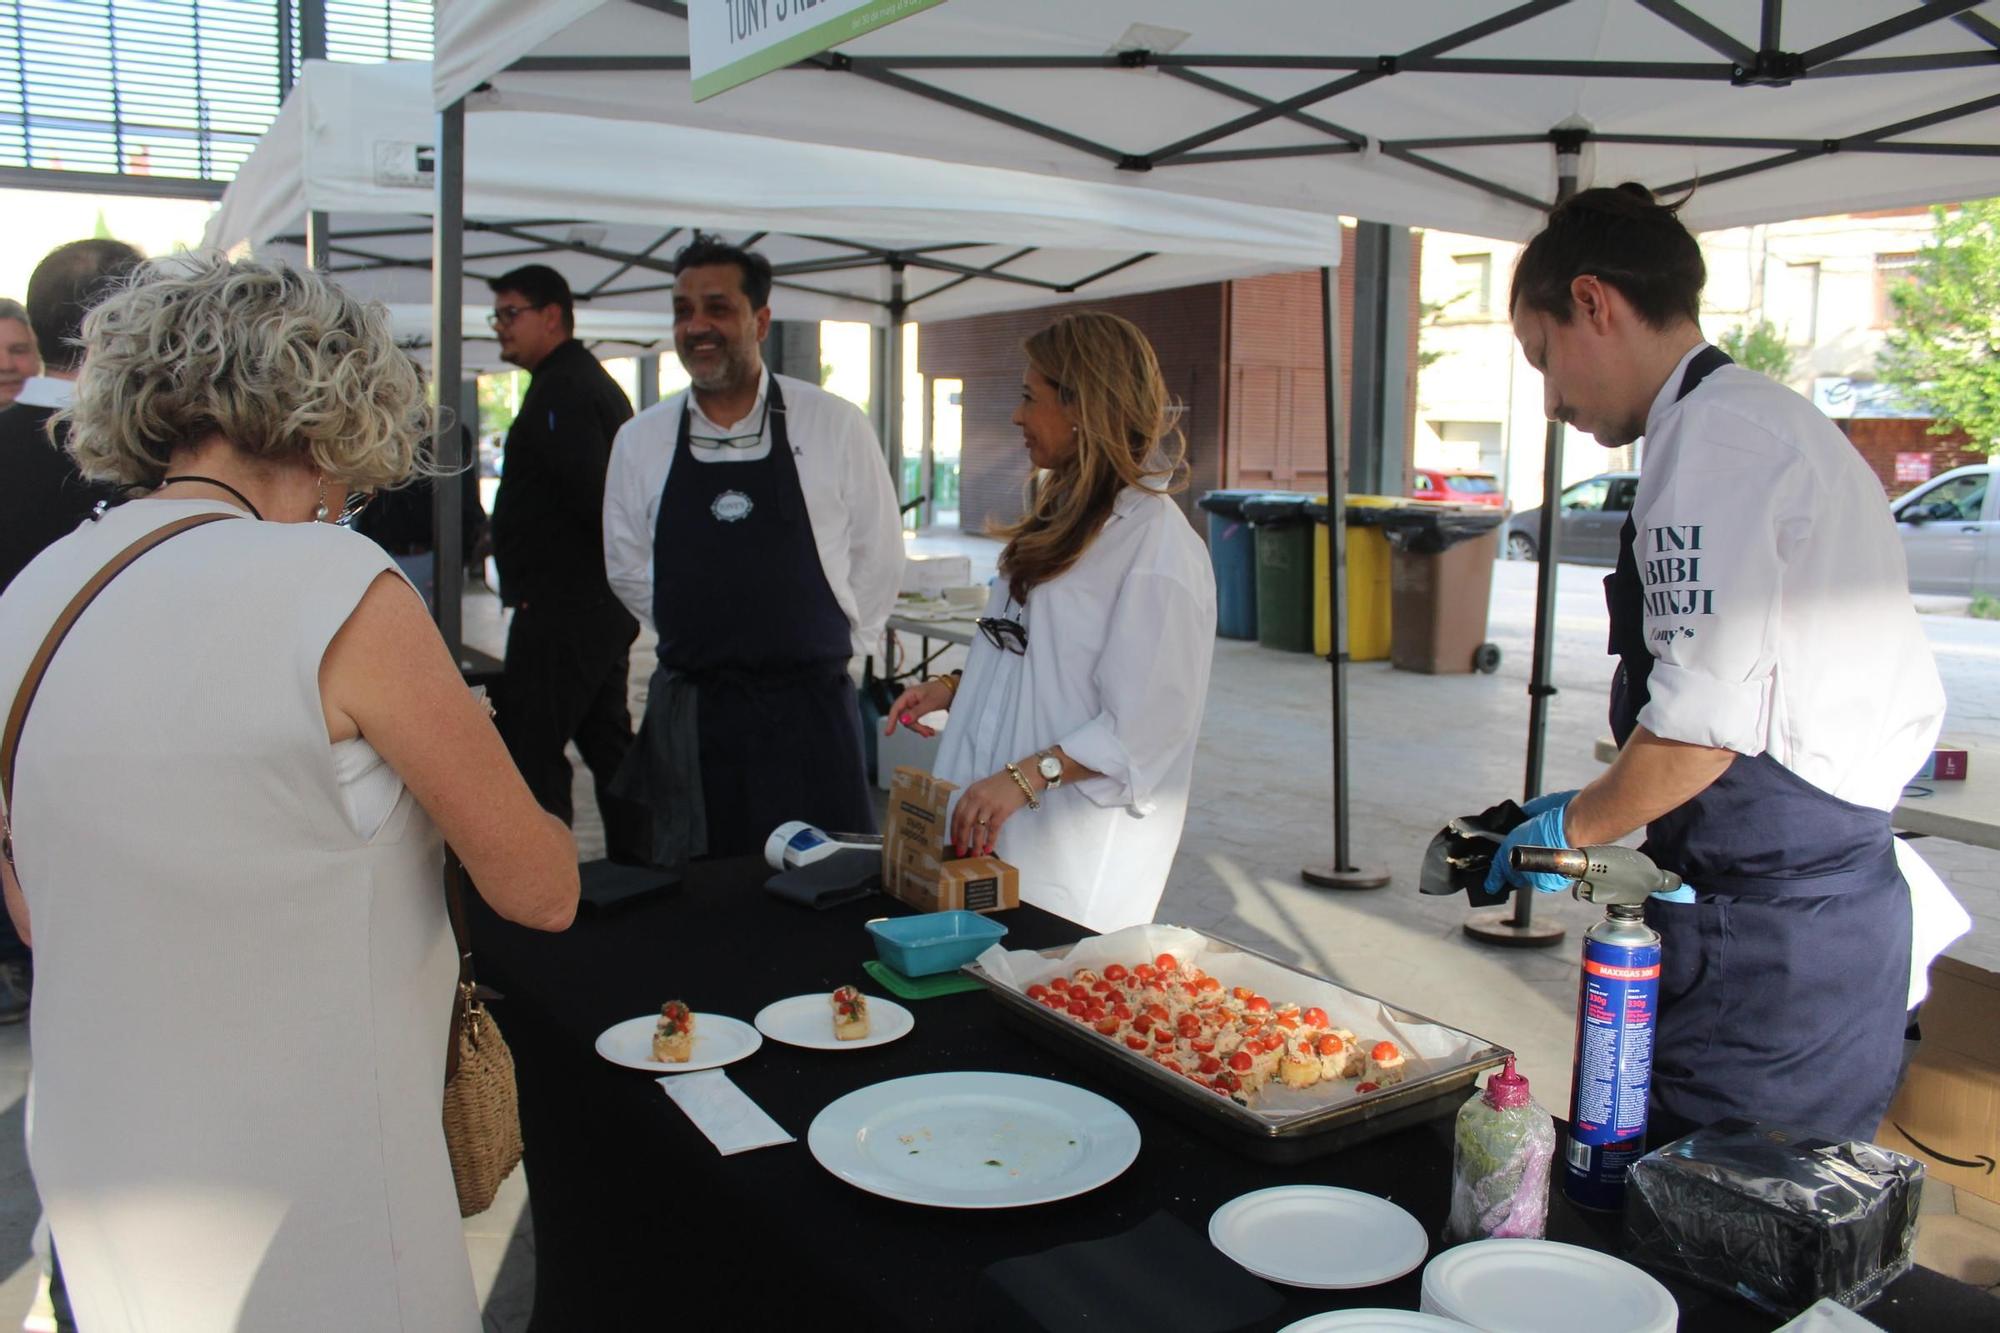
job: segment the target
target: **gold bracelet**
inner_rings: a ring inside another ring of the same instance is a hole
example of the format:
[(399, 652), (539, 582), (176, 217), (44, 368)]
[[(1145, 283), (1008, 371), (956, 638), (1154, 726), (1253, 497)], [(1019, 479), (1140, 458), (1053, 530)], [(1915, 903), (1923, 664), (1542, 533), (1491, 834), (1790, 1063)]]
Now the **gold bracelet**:
[(947, 684), (949, 691), (948, 701), (954, 701), (960, 679), (954, 675), (935, 675), (925, 680), (923, 684), (943, 683)]
[(1005, 766), (1006, 771), (1022, 790), (1027, 800), (1028, 808), (1032, 810), (1038, 810), (1040, 804), (1032, 787), (1016, 765), (1009, 761)]

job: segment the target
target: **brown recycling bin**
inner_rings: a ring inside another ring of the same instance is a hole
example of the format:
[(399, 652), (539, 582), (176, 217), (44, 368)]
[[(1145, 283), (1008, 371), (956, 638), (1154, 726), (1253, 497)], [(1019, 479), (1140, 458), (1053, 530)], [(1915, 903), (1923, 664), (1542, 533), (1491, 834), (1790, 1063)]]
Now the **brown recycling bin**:
[(1435, 674), (1490, 672), (1499, 666), (1500, 650), (1485, 639), (1501, 511), (1467, 506), (1412, 504), (1394, 511), (1385, 525), (1391, 546), (1391, 661), (1395, 668)]

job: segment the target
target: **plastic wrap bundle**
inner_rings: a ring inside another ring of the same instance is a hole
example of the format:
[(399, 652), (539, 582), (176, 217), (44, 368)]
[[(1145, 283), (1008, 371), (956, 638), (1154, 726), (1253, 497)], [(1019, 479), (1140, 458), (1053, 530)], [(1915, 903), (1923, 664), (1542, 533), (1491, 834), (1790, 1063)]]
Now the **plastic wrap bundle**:
[(1626, 1220), (1630, 1259), (1736, 1295), (1773, 1314), (1792, 1316), (1826, 1297), (1858, 1310), (1911, 1267), (1924, 1167), (1911, 1158), (1862, 1142), (1833, 1142), (1810, 1131), (1732, 1118), (1707, 1127), (1642, 1158), (1631, 1168)]
[(1455, 1126), (1452, 1190), (1447, 1236), (1453, 1241), (1493, 1238), (1540, 1238), (1544, 1234), (1555, 1132), (1550, 1115), (1531, 1098), (1527, 1079), (1516, 1073), (1511, 1054), (1502, 1071), (1492, 1077), (1483, 1093), (1461, 1106)]

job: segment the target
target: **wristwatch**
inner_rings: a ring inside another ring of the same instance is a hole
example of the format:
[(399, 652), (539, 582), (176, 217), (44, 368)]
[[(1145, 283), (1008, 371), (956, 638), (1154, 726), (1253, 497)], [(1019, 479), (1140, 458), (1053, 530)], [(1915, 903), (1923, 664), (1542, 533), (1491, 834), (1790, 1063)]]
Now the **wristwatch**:
[(1044, 781), (1048, 789), (1053, 790), (1061, 786), (1063, 779), (1063, 764), (1061, 759), (1051, 751), (1046, 750), (1039, 753), (1037, 761), (1037, 771)]

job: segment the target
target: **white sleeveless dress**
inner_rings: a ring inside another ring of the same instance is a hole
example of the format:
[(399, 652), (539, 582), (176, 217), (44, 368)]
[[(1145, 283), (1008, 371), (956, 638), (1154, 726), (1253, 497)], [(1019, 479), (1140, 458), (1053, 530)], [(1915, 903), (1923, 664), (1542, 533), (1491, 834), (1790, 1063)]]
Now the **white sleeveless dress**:
[[(472, 1331), (481, 1325), (443, 1140), (440, 1104), (455, 959), (440, 888), (440, 840), (431, 821), (364, 741), (329, 746), (316, 676), (327, 645), (390, 558), (362, 536), (324, 525), (257, 522), (244, 517), (184, 532), (139, 559), (86, 610), (51, 665), (21, 737), (13, 815), (36, 955), (30, 1160), (81, 1327), (89, 1333), (302, 1330)], [(11, 703), (29, 659), (62, 606), (116, 552), (153, 526), (221, 504), (146, 500), (113, 510), (47, 549), (0, 597), (0, 709)]]

